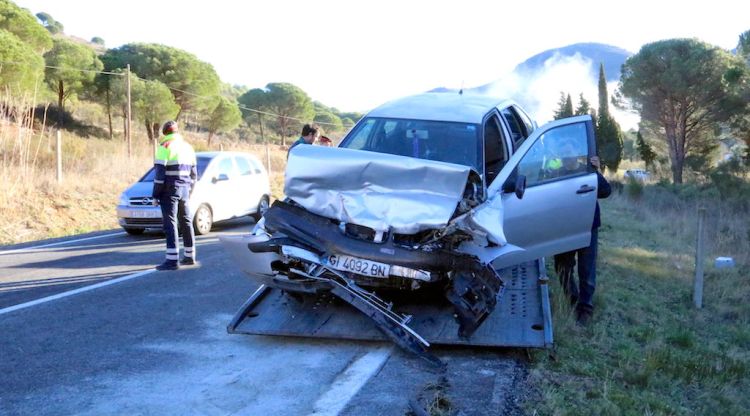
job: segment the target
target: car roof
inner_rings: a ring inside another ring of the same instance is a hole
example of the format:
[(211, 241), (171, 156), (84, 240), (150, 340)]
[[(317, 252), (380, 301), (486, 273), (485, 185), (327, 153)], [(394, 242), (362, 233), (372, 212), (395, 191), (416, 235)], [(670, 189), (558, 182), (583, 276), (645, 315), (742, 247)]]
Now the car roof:
[(207, 158), (212, 159), (216, 157), (221, 155), (234, 156), (243, 156), (248, 157), (253, 159), (257, 159), (255, 155), (248, 153), (244, 152), (230, 151), (211, 151), (207, 152), (196, 152), (196, 158)]
[(438, 92), (420, 94), (397, 99), (386, 103), (369, 112), (366, 117), (376, 117), (442, 121), (473, 123), (477, 124), (482, 122), (485, 115), (492, 109), (499, 106), (505, 107), (516, 103), (511, 100), (484, 95), (468, 93), (460, 94), (456, 92)]

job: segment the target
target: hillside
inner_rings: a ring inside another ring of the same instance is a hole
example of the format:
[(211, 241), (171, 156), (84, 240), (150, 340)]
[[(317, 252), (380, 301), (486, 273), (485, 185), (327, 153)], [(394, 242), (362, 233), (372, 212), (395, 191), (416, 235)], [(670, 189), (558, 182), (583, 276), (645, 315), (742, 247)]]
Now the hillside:
[(563, 57), (573, 57), (577, 54), (593, 63), (594, 70), (598, 70), (598, 64), (603, 62), (607, 81), (610, 82), (619, 81), (621, 66), (632, 53), (618, 47), (610, 45), (598, 43), (578, 43), (562, 47), (547, 50), (533, 56), (516, 66), (514, 71), (518, 73), (529, 72), (537, 72), (544, 68), (545, 62), (556, 55)]

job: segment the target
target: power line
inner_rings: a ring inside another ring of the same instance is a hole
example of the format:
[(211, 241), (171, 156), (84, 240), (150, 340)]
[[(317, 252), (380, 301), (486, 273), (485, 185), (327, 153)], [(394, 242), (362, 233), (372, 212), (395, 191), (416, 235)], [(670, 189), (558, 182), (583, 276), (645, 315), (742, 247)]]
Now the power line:
[[(120, 76), (124, 77), (127, 74), (118, 72), (102, 71), (78, 68), (44, 65), (44, 68), (48, 68), (60, 70), (67, 70), (102, 74)], [(256, 109), (248, 108), (237, 102), (238, 108), (255, 113), (298, 121), (304, 123), (307, 121), (298, 118), (272, 113)], [(223, 97), (220, 95), (204, 96), (169, 86), (170, 85), (165, 84), (170, 90), (193, 96), (197, 98), (209, 99), (216, 97)], [(0, 61), (0, 65), (5, 64), (29, 65), (29, 63), (24, 62), (4, 61)], [(131, 73), (131, 76), (142, 81), (154, 81), (143, 78)], [(337, 124), (324, 122), (315, 122), (315, 124), (338, 126)]]

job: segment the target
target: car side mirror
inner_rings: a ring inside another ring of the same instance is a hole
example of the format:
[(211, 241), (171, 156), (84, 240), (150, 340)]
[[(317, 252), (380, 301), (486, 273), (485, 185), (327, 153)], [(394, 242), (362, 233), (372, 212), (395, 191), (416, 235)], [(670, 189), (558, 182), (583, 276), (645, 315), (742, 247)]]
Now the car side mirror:
[(212, 184), (213, 182), (214, 184), (220, 181), (225, 181), (229, 179), (227, 175), (222, 173), (223, 174), (219, 174), (218, 177), (214, 177), (212, 180)]
[(515, 193), (518, 199), (522, 199), (525, 192), (526, 184), (526, 175), (516, 175), (514, 174), (507, 179), (503, 185), (502, 190), (505, 193)]

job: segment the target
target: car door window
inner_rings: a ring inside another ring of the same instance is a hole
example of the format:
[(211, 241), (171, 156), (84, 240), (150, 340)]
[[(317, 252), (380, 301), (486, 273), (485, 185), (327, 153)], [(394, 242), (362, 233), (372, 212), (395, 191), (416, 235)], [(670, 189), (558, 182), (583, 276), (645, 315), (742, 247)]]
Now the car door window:
[(507, 151), (500, 124), (497, 116), (493, 114), (484, 124), (485, 167), (486, 181), (488, 184), (492, 182), (507, 161), (508, 157)]
[(252, 175), (253, 173), (253, 169), (250, 164), (248, 160), (243, 157), (238, 156), (234, 158), (237, 166), (239, 175), (241, 176)]
[(233, 177), (235, 172), (234, 169), (234, 165), (231, 158), (223, 158), (220, 162), (218, 167), (218, 171), (217, 175), (225, 174), (229, 178)]
[(259, 174), (262, 172), (261, 166), (259, 162), (258, 161), (253, 159), (249, 159), (249, 162), (252, 166), (254, 173)]
[(511, 133), (513, 143), (516, 146), (525, 139), (526, 135), (524, 134), (524, 130), (519, 120), (514, 113), (510, 108), (504, 108), (501, 113), (509, 128)]
[(544, 183), (584, 174), (589, 172), (588, 155), (588, 140), (586, 123), (581, 123), (565, 125), (554, 128), (542, 134), (521, 160), (518, 166), (518, 174), (526, 176), (526, 186), (530, 187)]

